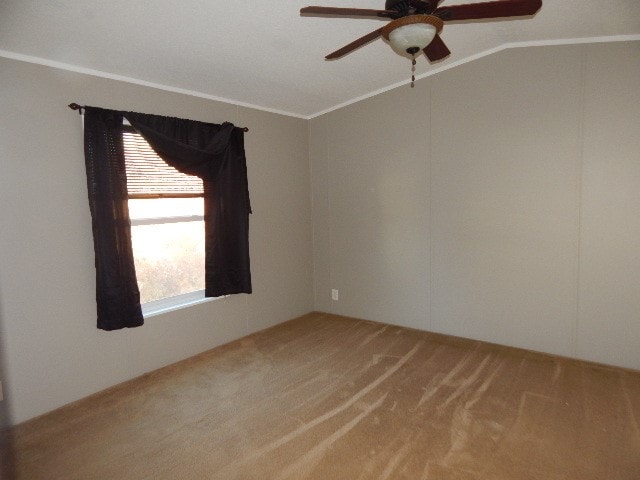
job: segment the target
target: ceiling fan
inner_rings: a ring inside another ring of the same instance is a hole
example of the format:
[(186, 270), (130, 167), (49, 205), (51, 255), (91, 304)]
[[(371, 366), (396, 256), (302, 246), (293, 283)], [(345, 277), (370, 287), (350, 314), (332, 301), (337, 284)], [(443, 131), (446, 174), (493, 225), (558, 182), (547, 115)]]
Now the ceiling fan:
[(497, 0), (487, 2), (440, 7), (441, 0), (386, 0), (384, 10), (311, 6), (300, 9), (300, 15), (360, 17), (377, 18), (390, 21), (387, 25), (359, 38), (326, 56), (326, 60), (337, 59), (374, 40), (381, 36), (386, 39), (398, 54), (411, 57), (415, 60), (415, 55), (422, 50), (430, 62), (441, 60), (451, 53), (439, 35), (443, 28), (445, 22), (451, 22), (533, 15), (542, 7), (542, 0)]

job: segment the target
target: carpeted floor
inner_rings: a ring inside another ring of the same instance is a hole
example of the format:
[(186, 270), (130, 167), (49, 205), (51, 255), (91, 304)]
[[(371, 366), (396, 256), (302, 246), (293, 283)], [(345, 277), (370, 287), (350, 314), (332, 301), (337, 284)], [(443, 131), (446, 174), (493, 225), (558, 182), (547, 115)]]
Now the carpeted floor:
[(640, 480), (640, 373), (348, 318), (313, 313), (213, 350), (90, 397), (13, 428), (13, 476), (19, 479), (111, 480), (301, 479), (561, 480)]

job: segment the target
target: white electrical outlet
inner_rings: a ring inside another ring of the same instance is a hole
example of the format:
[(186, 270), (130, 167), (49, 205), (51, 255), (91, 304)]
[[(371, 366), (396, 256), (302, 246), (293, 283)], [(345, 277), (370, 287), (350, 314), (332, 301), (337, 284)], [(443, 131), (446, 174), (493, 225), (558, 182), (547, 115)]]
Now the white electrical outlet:
[(331, 294), (333, 302), (334, 301), (338, 301), (339, 299), (339, 293), (338, 289), (332, 289)]

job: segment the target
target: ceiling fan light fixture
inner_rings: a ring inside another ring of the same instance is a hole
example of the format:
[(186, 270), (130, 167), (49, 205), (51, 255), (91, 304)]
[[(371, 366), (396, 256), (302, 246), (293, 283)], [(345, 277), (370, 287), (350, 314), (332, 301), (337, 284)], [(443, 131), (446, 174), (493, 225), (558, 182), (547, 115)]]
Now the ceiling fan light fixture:
[(431, 15), (410, 15), (393, 21), (386, 25), (382, 31), (383, 38), (389, 41), (391, 48), (400, 55), (405, 56), (412, 57), (429, 45), (433, 40), (436, 34), (440, 33), (443, 27), (443, 21), (438, 17)]

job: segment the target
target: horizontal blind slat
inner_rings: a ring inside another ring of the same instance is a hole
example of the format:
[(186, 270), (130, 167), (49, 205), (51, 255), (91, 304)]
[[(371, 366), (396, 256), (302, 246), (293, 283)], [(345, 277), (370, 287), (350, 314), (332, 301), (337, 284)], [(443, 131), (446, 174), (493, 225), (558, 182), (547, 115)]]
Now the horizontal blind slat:
[(170, 166), (160, 158), (139, 133), (124, 131), (123, 136), (125, 155), (125, 162), (129, 195), (133, 197), (152, 196), (170, 197), (175, 196), (203, 196), (203, 182), (199, 177), (185, 174)]

